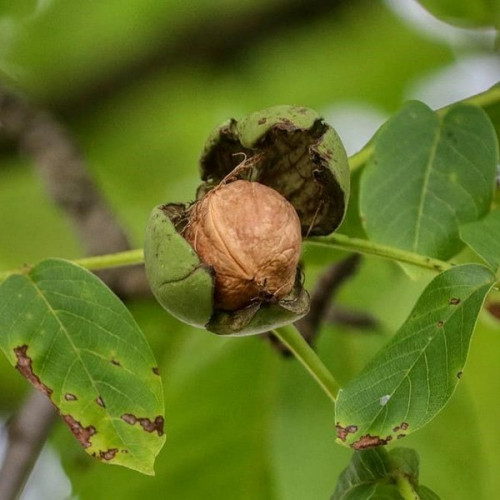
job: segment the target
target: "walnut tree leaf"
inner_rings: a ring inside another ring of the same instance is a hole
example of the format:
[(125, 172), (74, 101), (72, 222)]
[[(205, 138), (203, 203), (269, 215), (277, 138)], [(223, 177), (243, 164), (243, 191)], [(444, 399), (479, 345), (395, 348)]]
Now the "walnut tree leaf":
[(421, 102), (413, 101), (408, 103), (379, 130), (374, 140), (374, 153), (362, 176), (360, 188), (360, 210), (367, 234), (371, 240), (440, 259), (449, 259), (463, 247), (459, 232), (460, 225), (478, 220), (489, 211), (494, 191), (498, 158), (498, 145), (495, 131), (486, 113), (480, 108), (463, 104), (454, 105), (443, 114), (436, 113)]
[(497, 280), (492, 272), (482, 265), (468, 264), (454, 267), (440, 274), (427, 286), (408, 318), (387, 345), (382, 348), (360, 374), (346, 384), (339, 392), (336, 408), (337, 442), (359, 450), (386, 444), (391, 441), (402, 438), (430, 422), (450, 399), (462, 374), (469, 348), (470, 341), (480, 310), (487, 294)]
[(96, 276), (75, 264), (62, 260), (51, 259), (41, 262), (26, 273), (11, 276), (0, 285), (0, 347), (14, 367), (48, 397), (87, 453), (106, 463), (121, 465), (151, 475), (155, 458), (164, 443), (164, 407), (162, 386), (155, 360), (148, 344), (137, 324), (125, 306)]
[(415, 450), (408, 448), (396, 448), (388, 452), (382, 448), (360, 451), (355, 451), (349, 464), (340, 475), (335, 492), (331, 500), (357, 500), (376, 499), (403, 500), (397, 485), (397, 477), (401, 475), (405, 478), (422, 500), (439, 500), (439, 497), (428, 488), (419, 484), (419, 457)]

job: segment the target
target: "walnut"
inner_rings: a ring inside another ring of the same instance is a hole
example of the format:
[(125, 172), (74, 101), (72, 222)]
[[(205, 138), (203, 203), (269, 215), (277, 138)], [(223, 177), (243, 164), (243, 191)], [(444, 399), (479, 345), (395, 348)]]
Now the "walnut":
[(239, 180), (222, 184), (211, 190), (193, 206), (184, 236), (204, 262), (215, 270), (215, 304), (217, 308), (229, 311), (238, 310), (256, 301), (271, 302), (280, 300), (292, 290), (295, 280), (301, 245), (301, 223), (294, 207), (277, 191), (257, 182)]
[(201, 181), (196, 191), (196, 203), (164, 203), (153, 208), (147, 226), (144, 244), (144, 258), (147, 277), (154, 295), (167, 311), (183, 322), (219, 335), (239, 336), (257, 334), (297, 321), (309, 311), (310, 299), (297, 266), (301, 237), (328, 235), (342, 223), (348, 203), (350, 174), (347, 156), (337, 133), (315, 111), (302, 107), (283, 105), (255, 112), (239, 120), (229, 119), (216, 128), (207, 139), (200, 158)]

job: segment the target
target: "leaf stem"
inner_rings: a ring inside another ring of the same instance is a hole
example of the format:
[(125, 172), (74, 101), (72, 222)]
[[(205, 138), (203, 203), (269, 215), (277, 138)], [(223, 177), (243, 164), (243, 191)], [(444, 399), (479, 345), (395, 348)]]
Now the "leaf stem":
[[(144, 263), (144, 258), (143, 249), (134, 249), (121, 252), (96, 256), (87, 257), (73, 260), (68, 260), (88, 270), (98, 270), (107, 268), (120, 267)], [(29, 270), (29, 266), (26, 265), (21, 268), (0, 272), (0, 283), (12, 275), (23, 273)]]
[(421, 500), (419, 495), (406, 475), (398, 471), (394, 475), (394, 477), (398, 491), (404, 500)]
[[(313, 244), (337, 248), (350, 251), (377, 256), (388, 259), (415, 265), (424, 268), (439, 272), (449, 269), (454, 264), (426, 256), (410, 252), (386, 245), (378, 244), (368, 240), (350, 237), (339, 233), (335, 233), (328, 236), (316, 237), (310, 237), (305, 240), (305, 243)], [(106, 268), (119, 267), (141, 264), (144, 260), (143, 249), (134, 249), (121, 252), (77, 259), (70, 261), (89, 270), (98, 270)], [(26, 266), (22, 268), (0, 272), (0, 283), (12, 275), (22, 273), (26, 270)]]
[(97, 270), (106, 268), (119, 267), (140, 264), (144, 263), (144, 256), (143, 249), (135, 249), (131, 250), (103, 255), (87, 257), (78, 259), (71, 261), (89, 270)]
[(369, 141), (369, 143), (365, 145), (362, 149), (353, 155), (349, 157), (348, 161), (351, 172), (352, 172), (365, 165), (373, 153), (374, 149), (373, 143)]
[(295, 357), (307, 370), (331, 400), (335, 403), (339, 389), (339, 385), (331, 373), (326, 367), (312, 348), (305, 340), (297, 329), (292, 324), (274, 329), (272, 333), (288, 347)]
[(350, 251), (377, 256), (388, 259), (410, 264), (437, 272), (441, 272), (451, 268), (454, 264), (426, 256), (407, 251), (390, 246), (379, 244), (365, 239), (353, 238), (339, 233), (335, 233), (327, 236), (317, 237), (310, 237), (305, 240), (306, 243), (310, 243), (318, 245), (327, 246)]
[(464, 104), (468, 104), (475, 105), (481, 107), (486, 107), (500, 102), (500, 86), (497, 84), (484, 91), (474, 95), (457, 102), (452, 103), (437, 110), (438, 113), (442, 113), (449, 109), (450, 107), (459, 102)]

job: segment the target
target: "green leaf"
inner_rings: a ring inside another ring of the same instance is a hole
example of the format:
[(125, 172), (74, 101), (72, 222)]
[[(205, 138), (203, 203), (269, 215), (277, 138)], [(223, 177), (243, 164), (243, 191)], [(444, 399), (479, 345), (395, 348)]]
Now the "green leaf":
[(477, 220), (488, 212), (494, 191), (498, 153), (498, 146), (495, 132), (488, 117), (481, 109), (463, 104), (455, 105), (442, 115), (435, 113), (425, 105), (417, 101), (409, 103), (380, 129), (375, 140), (374, 153), (361, 179), (360, 208), (368, 237), (374, 241), (438, 258), (448, 259), (458, 252), (463, 245), (459, 236), (459, 225)]
[(481, 220), (462, 226), (460, 233), (463, 241), (488, 263), (495, 272), (500, 266), (500, 210), (498, 207)]
[[(410, 478), (414, 484), (417, 484), (419, 475), (419, 456), (415, 450), (408, 448), (395, 448), (389, 452), (392, 466), (406, 476)], [(380, 448), (376, 449), (380, 451)]]
[(495, 282), (495, 275), (484, 266), (470, 264), (452, 268), (437, 276), (426, 288), (409, 316), (398, 332), (364, 369), (339, 392), (336, 408), (337, 441), (357, 449), (363, 449), (385, 444), (394, 439), (399, 439), (422, 427), (436, 416), (450, 398), (461, 376), (468, 352), (470, 340), (477, 318), (487, 293)]
[(420, 499), (421, 500), (440, 500), (440, 497), (435, 493), (431, 490), (425, 486), (420, 486), (416, 489)]
[[(276, 493), (280, 480), (274, 470), (277, 462), (271, 442), (278, 405), (277, 386), (280, 366), (289, 366), (288, 360), (282, 360), (257, 336), (234, 339), (222, 338), (215, 335), (200, 335), (187, 325), (176, 321), (151, 302), (142, 315), (147, 336), (163, 338), (164, 355), (160, 362), (163, 371), (168, 372), (165, 382), (169, 407), (168, 422), (171, 429), (167, 450), (158, 456), (155, 466), (157, 473), (154, 480), (117, 467), (102, 467), (97, 463), (87, 463), (87, 467), (82, 467), (63, 439), (59, 446), (65, 468), (69, 473), (74, 496), (81, 500), (102, 500), (111, 490), (113, 498), (127, 500), (145, 499), (160, 500), (230, 499), (240, 500), (281, 498)], [(318, 390), (319, 403), (325, 402), (319, 436), (327, 436), (331, 424), (331, 406)], [(332, 487), (323, 469), (323, 492), (316, 498), (327, 498)], [(309, 453), (316, 453), (318, 443), (309, 439), (303, 446), (310, 445)], [(306, 377), (301, 377), (309, 385), (310, 392), (314, 392), (314, 384)], [(335, 450), (325, 445), (326, 438), (321, 445), (333, 455)], [(156, 334), (151, 329), (151, 323), (155, 324)], [(165, 336), (166, 327), (171, 332)], [(312, 481), (308, 475), (306, 483)], [(297, 461), (302, 463), (298, 454)]]
[[(500, 102), (498, 98), (498, 94), (500, 94), (500, 83), (497, 83), (487, 90), (491, 95), (497, 94), (497, 97), (492, 99), (486, 103), (482, 107), (488, 115), (495, 128), (497, 135), (500, 140)], [(498, 197), (498, 189), (496, 195)]]
[(11, 363), (38, 389), (45, 393), (58, 409), (63, 419), (89, 454), (107, 463), (123, 465), (146, 474), (153, 474), (153, 462), (165, 440), (163, 428), (164, 418), (163, 390), (156, 363), (146, 340), (129, 312), (116, 296), (94, 275), (78, 266), (63, 260), (45, 260), (25, 274), (13, 275), (0, 285), (0, 346)]
[(420, 493), (425, 492), (423, 497), (432, 500), (440, 498), (426, 487), (418, 486), (419, 466), (419, 459), (416, 451), (406, 448), (397, 448), (388, 452), (384, 449), (378, 448), (373, 450), (356, 451), (352, 457), (350, 464), (341, 474), (332, 500), (345, 500), (390, 499), (399, 500), (403, 499), (398, 486), (398, 478), (403, 478), (408, 488)]
[(359, 499), (370, 498), (378, 483), (383, 479), (390, 475), (390, 465), (387, 452), (383, 449), (374, 449), (354, 453), (348, 466), (340, 475), (332, 500)]
[(498, 19), (498, 14), (500, 10), (500, 2), (496, 0), (418, 0), (421, 5), (436, 17), (452, 24), (463, 26), (493, 26)]

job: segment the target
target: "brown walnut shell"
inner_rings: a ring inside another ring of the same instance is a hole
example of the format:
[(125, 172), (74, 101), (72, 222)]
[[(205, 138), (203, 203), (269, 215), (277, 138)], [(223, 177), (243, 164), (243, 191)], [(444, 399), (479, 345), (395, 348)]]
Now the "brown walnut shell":
[(280, 300), (292, 290), (295, 280), (301, 245), (301, 223), (294, 207), (275, 190), (257, 182), (241, 180), (228, 183), (223, 183), (210, 191), (192, 207), (189, 222), (184, 232), (184, 236), (204, 262), (215, 270), (215, 306), (228, 311), (235, 311), (257, 301), (271, 302)]

